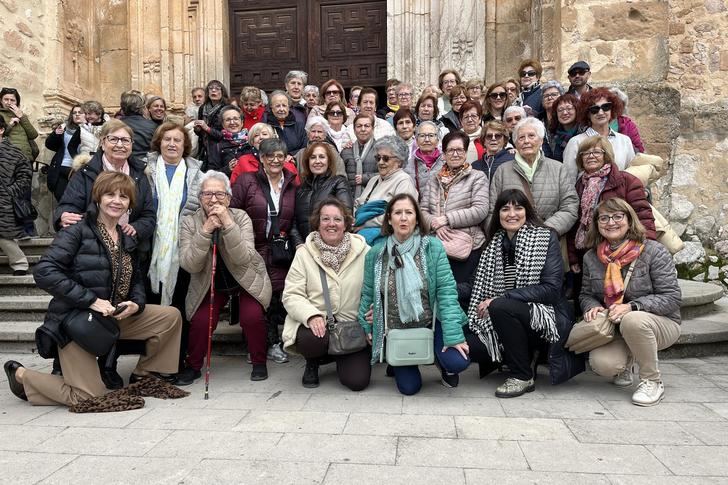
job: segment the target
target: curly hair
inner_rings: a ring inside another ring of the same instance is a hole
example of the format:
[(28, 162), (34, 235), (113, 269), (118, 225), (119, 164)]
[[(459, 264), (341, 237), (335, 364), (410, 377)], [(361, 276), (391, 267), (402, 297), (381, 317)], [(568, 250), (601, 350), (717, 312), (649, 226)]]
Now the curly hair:
[(601, 87), (589, 90), (581, 96), (577, 110), (577, 119), (581, 125), (586, 127), (591, 126), (591, 122), (589, 110), (591, 106), (595, 105), (598, 100), (603, 98), (613, 105), (610, 112), (610, 121), (616, 119), (623, 114), (624, 106), (623, 101), (614, 93), (607, 88)]

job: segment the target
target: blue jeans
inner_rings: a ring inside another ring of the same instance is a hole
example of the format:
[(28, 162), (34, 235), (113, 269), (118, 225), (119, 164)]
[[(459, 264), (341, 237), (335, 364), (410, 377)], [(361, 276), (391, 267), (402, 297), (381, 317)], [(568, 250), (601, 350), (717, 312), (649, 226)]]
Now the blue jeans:
[[(470, 358), (463, 358), (459, 351), (454, 348), (449, 348), (444, 352), (442, 352), (443, 345), (443, 335), (440, 321), (436, 319), (434, 337), (434, 349), (435, 357), (440, 366), (445, 372), (457, 374), (463, 371), (470, 365)], [(395, 380), (398, 390), (405, 395), (414, 395), (422, 388), (422, 380), (420, 371), (418, 366), (398, 366), (393, 368)]]

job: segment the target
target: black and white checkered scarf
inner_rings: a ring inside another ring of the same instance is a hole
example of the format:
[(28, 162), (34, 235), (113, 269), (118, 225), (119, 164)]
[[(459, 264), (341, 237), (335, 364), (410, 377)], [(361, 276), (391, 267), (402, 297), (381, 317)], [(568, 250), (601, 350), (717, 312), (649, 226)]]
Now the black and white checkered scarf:
[[(486, 299), (501, 297), (506, 291), (504, 277), (504, 260), (502, 247), (505, 231), (499, 230), (483, 253), (479, 263), (469, 305), (468, 318), (469, 329), (484, 343), (494, 363), (501, 361), (500, 344), (489, 315), (484, 318), (477, 317), (477, 306)], [(541, 276), (546, 260), (550, 237), (550, 229), (525, 225), (518, 232), (515, 240), (516, 288), (540, 284)], [(555, 311), (552, 305), (529, 302), (531, 326), (541, 337), (550, 342), (556, 342), (559, 338), (555, 320)]]

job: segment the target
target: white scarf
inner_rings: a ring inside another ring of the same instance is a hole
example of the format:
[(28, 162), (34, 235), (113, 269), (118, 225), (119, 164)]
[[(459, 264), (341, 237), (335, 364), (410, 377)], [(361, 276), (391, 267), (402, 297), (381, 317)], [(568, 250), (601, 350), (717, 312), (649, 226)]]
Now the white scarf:
[(159, 294), (159, 285), (162, 284), (161, 305), (170, 305), (176, 284), (177, 276), (179, 269), (179, 249), (178, 244), (180, 208), (183, 196), (187, 168), (184, 158), (180, 161), (176, 168), (170, 185), (167, 178), (165, 162), (160, 154), (156, 160), (155, 185), (158, 199), (157, 220), (154, 245), (149, 273), (152, 292)]
[(475, 142), (481, 137), (482, 127), (479, 127), (475, 132), (467, 135), (470, 140), (466, 156), (466, 162), (471, 164), (478, 160), (478, 156), (476, 144)]

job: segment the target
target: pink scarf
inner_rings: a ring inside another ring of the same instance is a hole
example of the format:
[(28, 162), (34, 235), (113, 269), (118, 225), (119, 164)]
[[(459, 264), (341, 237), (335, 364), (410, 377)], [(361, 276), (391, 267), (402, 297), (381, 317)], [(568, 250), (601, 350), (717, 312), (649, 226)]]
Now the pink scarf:
[(586, 235), (592, 223), (592, 219), (593, 211), (598, 203), (600, 195), (602, 191), (607, 178), (611, 172), (611, 164), (605, 164), (602, 168), (588, 175), (585, 171), (582, 175), (582, 181), (584, 188), (581, 197), (580, 211), (581, 211), (579, 223), (575, 239), (576, 248), (581, 249), (585, 248)]
[(441, 155), (440, 149), (436, 148), (429, 154), (424, 153), (418, 148), (415, 152), (415, 156), (423, 161), (427, 168), (431, 169), (432, 167)]
[[(120, 170), (116, 169), (108, 160), (104, 154), (102, 156), (103, 169), (106, 171), (121, 172), (129, 176), (130, 174), (130, 169), (129, 164), (127, 159)], [(126, 214), (122, 215), (119, 221), (119, 224), (122, 225), (128, 224), (129, 220), (129, 213), (124, 213)], [(130, 210), (132, 209), (130, 206)]]

